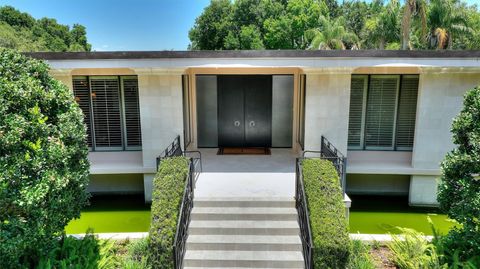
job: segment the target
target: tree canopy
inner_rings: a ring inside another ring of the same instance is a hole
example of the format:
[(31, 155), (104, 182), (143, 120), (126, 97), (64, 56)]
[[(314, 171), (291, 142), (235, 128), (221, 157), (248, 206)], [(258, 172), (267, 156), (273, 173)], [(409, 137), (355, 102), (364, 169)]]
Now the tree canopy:
[(21, 12), (10, 6), (0, 7), (0, 47), (15, 49), (21, 51), (91, 51), (91, 46), (87, 40), (85, 27), (79, 24), (75, 24), (70, 28), (71, 26), (59, 24), (55, 19), (49, 18), (42, 18), (37, 20), (27, 13)]
[(86, 142), (86, 128), (83, 122), (83, 115), (69, 88), (49, 75), (49, 68), (46, 63), (28, 58), (16, 52), (0, 48), (0, 209), (0, 268), (25, 268), (19, 264), (36, 263), (40, 257), (45, 257), (57, 240), (70, 220), (79, 217), (81, 208), (86, 204), (88, 196), (86, 190), (89, 172), (88, 150)]
[(476, 6), (470, 6), (463, 0), (376, 0), (370, 1), (346, 0), (341, 4), (334, 0), (212, 0), (195, 22), (189, 33), (190, 43), (189, 50), (257, 49), (480, 49), (480, 12)]

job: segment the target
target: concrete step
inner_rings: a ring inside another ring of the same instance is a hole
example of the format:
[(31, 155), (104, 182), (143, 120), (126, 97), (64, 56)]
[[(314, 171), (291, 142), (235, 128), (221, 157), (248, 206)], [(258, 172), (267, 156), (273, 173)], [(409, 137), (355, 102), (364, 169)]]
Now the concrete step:
[(279, 208), (288, 207), (295, 207), (295, 201), (293, 197), (195, 197), (194, 203), (194, 207), (275, 207)]
[(299, 235), (279, 236), (249, 235), (189, 235), (187, 243), (187, 250), (214, 250), (247, 251), (302, 251), (302, 246)]
[(270, 221), (262, 220), (252, 221), (254, 220), (246, 221), (220, 220), (213, 220), (209, 221), (205, 220), (192, 220), (189, 227), (189, 234), (192, 235), (299, 235), (300, 232), (298, 224), (296, 220), (284, 221)]
[(192, 213), (192, 220), (276, 220), (280, 221), (289, 220), (297, 220), (297, 210), (293, 207), (279, 207), (281, 208), (273, 207), (194, 207)]
[(205, 251), (187, 250), (184, 260), (184, 267), (226, 267), (271, 268), (303, 268), (304, 263), (303, 256), (301, 251)]

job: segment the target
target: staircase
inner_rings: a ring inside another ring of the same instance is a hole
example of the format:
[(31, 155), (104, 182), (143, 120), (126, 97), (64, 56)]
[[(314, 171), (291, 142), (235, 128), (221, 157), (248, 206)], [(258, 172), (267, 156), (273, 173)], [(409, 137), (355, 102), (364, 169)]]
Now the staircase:
[(299, 226), (297, 220), (297, 212), (295, 208), (295, 202), (293, 198), (278, 198), (274, 197), (262, 198), (199, 198), (195, 197), (194, 206), (191, 216), (184, 263), (184, 269), (206, 268), (304, 268)]

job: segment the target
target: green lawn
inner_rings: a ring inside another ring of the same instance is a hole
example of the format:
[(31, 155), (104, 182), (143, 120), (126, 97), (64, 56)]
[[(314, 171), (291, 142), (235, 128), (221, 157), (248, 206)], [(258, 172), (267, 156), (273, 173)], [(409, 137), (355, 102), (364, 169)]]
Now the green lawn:
[[(435, 225), (442, 233), (446, 233), (454, 224), (448, 220), (446, 216), (438, 213), (436, 209), (428, 208), (414, 208), (408, 207), (408, 202), (405, 197), (354, 196), (352, 196), (352, 206), (350, 216), (350, 233), (365, 233), (374, 234), (395, 233), (395, 226), (412, 228), (429, 235), (432, 234), (430, 226), (427, 220), (427, 215), (431, 218)], [(69, 234), (84, 233), (90, 226), (97, 233), (128, 232), (147, 232), (150, 224), (150, 210), (149, 206), (144, 204), (142, 196), (105, 196), (103, 197), (96, 197), (91, 200), (91, 205), (82, 212), (80, 219), (71, 221), (65, 230)]]

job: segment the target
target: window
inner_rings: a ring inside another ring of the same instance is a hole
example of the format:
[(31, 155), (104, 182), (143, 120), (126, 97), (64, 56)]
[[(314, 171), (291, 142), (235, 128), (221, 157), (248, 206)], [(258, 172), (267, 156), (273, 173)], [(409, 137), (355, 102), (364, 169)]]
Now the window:
[(353, 75), (351, 81), (351, 87), (348, 136), (348, 149), (381, 150), (412, 150), (413, 146), (419, 77), (416, 75)]
[(85, 123), (87, 125), (88, 145), (93, 151), (110, 150), (136, 150), (141, 149), (141, 132), (138, 85), (137, 78), (133, 76), (94, 76), (90, 77), (73, 77), (73, 88), (75, 99), (84, 113)]
[(306, 88), (306, 75), (302, 73), (299, 77), (299, 99), (298, 97), (299, 103), (299, 122), (297, 134), (297, 140), (300, 145), (302, 149), (304, 149), (305, 129), (305, 110)]
[(190, 93), (189, 76), (187, 75), (182, 75), (182, 88), (183, 110), (183, 114), (184, 136), (184, 149), (187, 149), (191, 142), (190, 120)]

